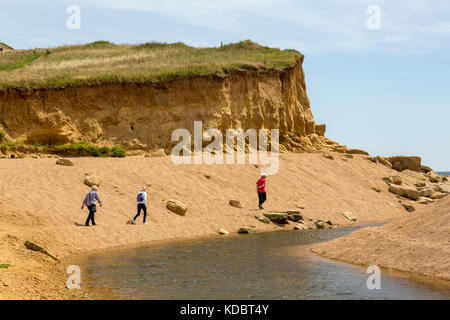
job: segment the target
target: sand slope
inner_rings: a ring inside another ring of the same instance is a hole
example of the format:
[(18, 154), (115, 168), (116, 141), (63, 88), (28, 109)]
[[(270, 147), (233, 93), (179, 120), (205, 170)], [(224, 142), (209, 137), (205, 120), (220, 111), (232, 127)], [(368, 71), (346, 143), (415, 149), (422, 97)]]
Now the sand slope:
[[(71, 255), (100, 249), (149, 241), (191, 237), (215, 234), (222, 227), (233, 233), (241, 226), (254, 224), (261, 231), (279, 230), (284, 228), (273, 224), (267, 225), (256, 220), (253, 215), (262, 213), (258, 209), (255, 184), (261, 170), (252, 165), (174, 165), (169, 157), (155, 158), (134, 157), (122, 159), (74, 158), (75, 167), (57, 166), (54, 159), (0, 159), (0, 263), (11, 263), (10, 269), (0, 269), (0, 298), (40, 298), (71, 297), (75, 294), (64, 288), (66, 276), (65, 271), (66, 263), (57, 264), (42, 254), (28, 251), (22, 246), (25, 240), (34, 241), (62, 260)], [(394, 174), (392, 170), (379, 164), (373, 164), (360, 155), (351, 160), (338, 153), (334, 160), (326, 159), (320, 154), (281, 154), (280, 159), (280, 172), (268, 178), (268, 198), (265, 211), (296, 209), (298, 205), (306, 208), (302, 211), (306, 219), (330, 219), (337, 224), (352, 224), (340, 214), (346, 210), (354, 211), (359, 223), (386, 220), (409, 215), (394, 196), (388, 192), (382, 177)], [(76, 227), (75, 223), (84, 224), (88, 210), (80, 211), (81, 201), (89, 188), (83, 184), (85, 173), (94, 173), (103, 180), (98, 192), (104, 203), (104, 207), (100, 208), (96, 218), (98, 227)], [(144, 183), (152, 183), (149, 193), (150, 219), (148, 225), (127, 225), (126, 221), (135, 215), (136, 194)], [(186, 216), (182, 217), (168, 211), (165, 207), (167, 200), (172, 198), (187, 202), (188, 208)], [(243, 209), (232, 208), (228, 203), (230, 199), (238, 199), (244, 205)], [(381, 193), (374, 192), (373, 187), (381, 189)], [(46, 270), (38, 275), (35, 270)], [(285, 229), (294, 228), (291, 223)], [(86, 297), (80, 293), (74, 293), (80, 297)], [(47, 287), (53, 290), (42, 291)]]
[(383, 226), (358, 230), (345, 237), (334, 240), (314, 247), (313, 251), (324, 256), (357, 264), (374, 265), (446, 279), (450, 280), (450, 198), (448, 197), (435, 204), (422, 208), (406, 217), (401, 218)]

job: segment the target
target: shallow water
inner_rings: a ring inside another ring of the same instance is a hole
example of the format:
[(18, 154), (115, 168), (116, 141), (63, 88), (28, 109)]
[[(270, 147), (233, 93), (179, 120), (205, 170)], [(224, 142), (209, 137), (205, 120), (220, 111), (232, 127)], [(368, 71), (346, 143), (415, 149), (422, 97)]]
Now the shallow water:
[(364, 268), (321, 258), (309, 252), (309, 245), (342, 236), (356, 229), (355, 227), (345, 227), (337, 229), (275, 232), (249, 235), (197, 239), (150, 245), (132, 249), (120, 250), (84, 258), (75, 263), (81, 265), (83, 285), (97, 294), (97, 298), (122, 299), (450, 299), (450, 287), (446, 281), (423, 281), (428, 278), (409, 275), (405, 273), (394, 273), (381, 269), (381, 289), (368, 290), (366, 283), (369, 276)]

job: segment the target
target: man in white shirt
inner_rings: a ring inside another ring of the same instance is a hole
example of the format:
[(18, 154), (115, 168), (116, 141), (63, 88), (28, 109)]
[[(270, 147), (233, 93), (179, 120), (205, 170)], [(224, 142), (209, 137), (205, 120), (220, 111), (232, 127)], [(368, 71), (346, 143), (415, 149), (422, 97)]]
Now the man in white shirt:
[(146, 187), (143, 187), (139, 193), (137, 197), (137, 214), (133, 219), (133, 224), (135, 224), (135, 220), (140, 216), (141, 209), (144, 213), (143, 220), (143, 224), (146, 224), (147, 208), (147, 198)]

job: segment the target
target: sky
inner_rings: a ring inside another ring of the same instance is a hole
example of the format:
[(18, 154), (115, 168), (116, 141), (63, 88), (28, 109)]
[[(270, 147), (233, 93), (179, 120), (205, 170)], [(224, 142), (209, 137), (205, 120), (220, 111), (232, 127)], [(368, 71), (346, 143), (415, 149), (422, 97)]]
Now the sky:
[[(116, 43), (141, 43), (151, 41), (173, 42), (180, 41), (196, 46), (213, 46), (248, 39), (272, 47), (296, 49), (305, 55), (304, 67), (306, 75), (307, 91), (316, 123), (326, 123), (328, 137), (349, 147), (363, 149), (374, 155), (420, 155), (423, 163), (439, 171), (450, 171), (450, 88), (450, 2), (445, 0), (368, 0), (316, 0), (229, 0), (225, 1), (205, 0), (90, 0), (42, 0), (38, 1), (24, 0), (7, 1), (0, 0), (0, 41), (17, 48), (53, 47), (61, 45), (106, 40)], [(72, 4), (79, 8), (80, 29), (68, 29), (67, 20), (75, 13), (67, 10)]]

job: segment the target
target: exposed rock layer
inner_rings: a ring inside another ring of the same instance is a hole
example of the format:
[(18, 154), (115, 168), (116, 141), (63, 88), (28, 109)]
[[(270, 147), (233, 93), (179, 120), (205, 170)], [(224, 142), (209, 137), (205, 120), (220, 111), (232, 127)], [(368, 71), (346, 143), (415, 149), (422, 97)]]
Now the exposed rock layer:
[(175, 129), (184, 128), (192, 133), (195, 119), (203, 122), (203, 129), (216, 128), (224, 132), (228, 128), (257, 129), (279, 129), (281, 150), (300, 151), (325, 150), (340, 150), (344, 148), (324, 137), (325, 125), (315, 124), (310, 107), (310, 102), (307, 96), (304, 72), (301, 59), (295, 66), (279, 71), (258, 71), (254, 70), (234, 71), (223, 77), (213, 75), (186, 77), (166, 82), (142, 84), (123, 84), (55, 89), (23, 90), (0, 91), (0, 125), (12, 140), (46, 144), (60, 144), (83, 141), (104, 145), (120, 144), (128, 150), (133, 149), (145, 150), (163, 148), (169, 151), (174, 144), (171, 140), (171, 134)]

